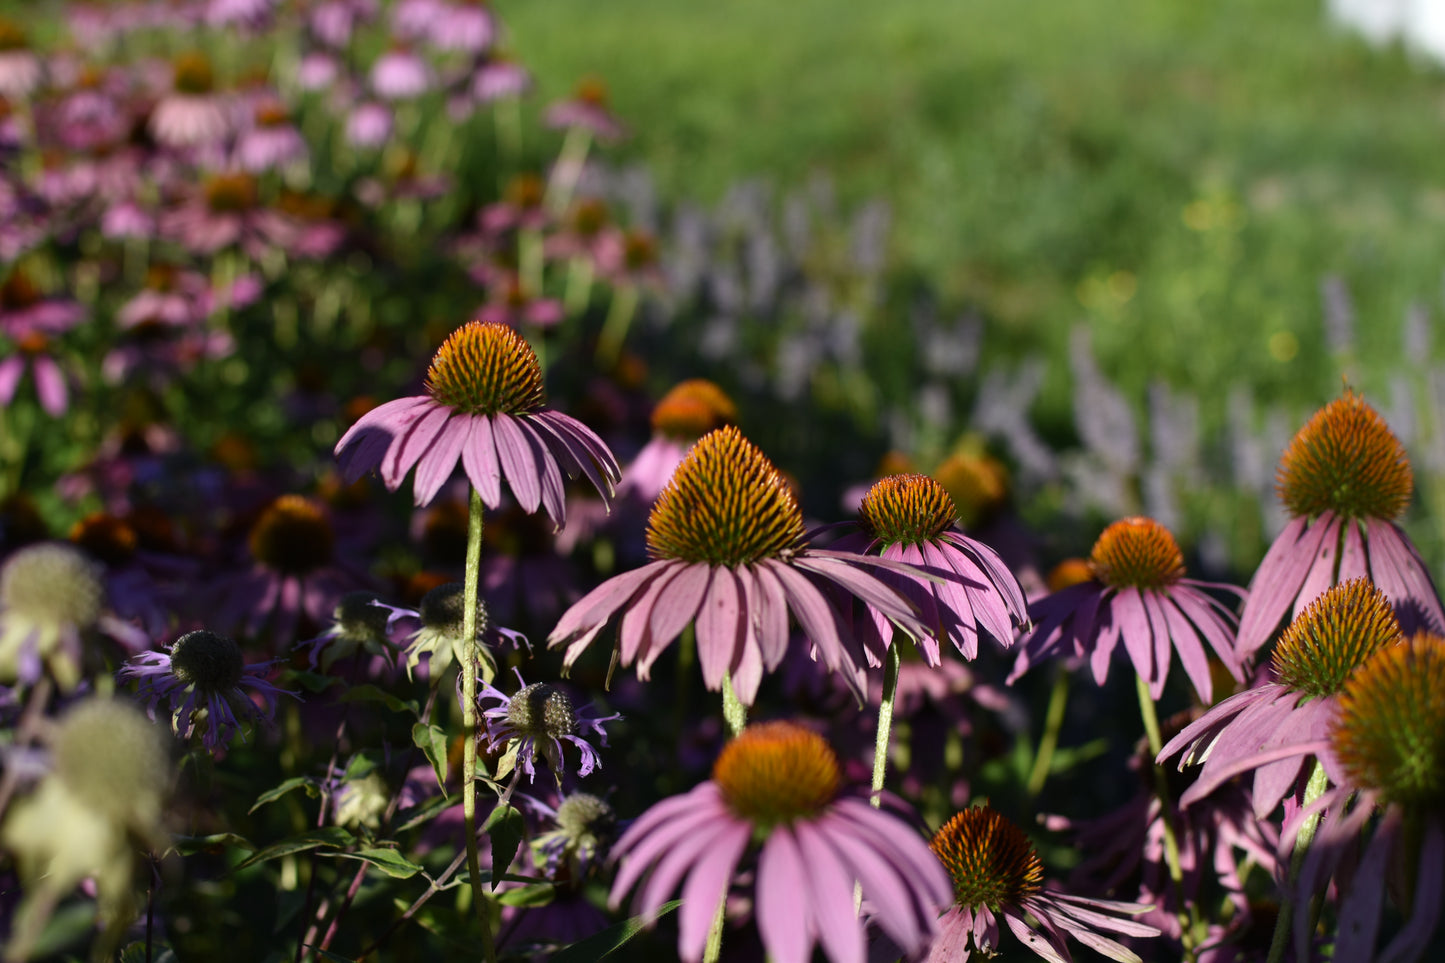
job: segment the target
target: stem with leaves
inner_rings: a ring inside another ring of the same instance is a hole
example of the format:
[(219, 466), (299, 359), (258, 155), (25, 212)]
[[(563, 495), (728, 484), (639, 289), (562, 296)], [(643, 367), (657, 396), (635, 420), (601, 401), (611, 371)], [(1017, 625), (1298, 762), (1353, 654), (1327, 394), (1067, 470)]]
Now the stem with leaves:
[(465, 656), (461, 659), (464, 753), (462, 790), (467, 862), (474, 909), (481, 927), (483, 956), (487, 963), (495, 963), (496, 951), (491, 930), (489, 903), (481, 880), (477, 836), (475, 783), (477, 768), (477, 671), (478, 659), (477, 624), (481, 545), (483, 529), (483, 505), (479, 493), (472, 487), (470, 494), (463, 605), (464, 609), (462, 636)]

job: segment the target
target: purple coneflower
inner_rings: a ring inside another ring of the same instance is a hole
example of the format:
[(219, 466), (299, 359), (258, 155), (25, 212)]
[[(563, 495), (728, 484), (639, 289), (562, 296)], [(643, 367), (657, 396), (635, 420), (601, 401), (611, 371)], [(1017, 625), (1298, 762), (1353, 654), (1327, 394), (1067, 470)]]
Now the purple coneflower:
[(161, 98), (152, 111), (149, 122), (149, 130), (158, 142), (169, 147), (189, 147), (214, 145), (220, 142), (228, 132), (230, 125), (223, 102), (214, 92), (214, 74), (209, 60), (199, 53), (188, 53), (178, 58), (174, 67), (173, 91)]
[(241, 168), (256, 173), (276, 169), (305, 159), (308, 155), (307, 145), (299, 130), (295, 127), (285, 106), (276, 100), (265, 100), (254, 107), (253, 124), (239, 136), (235, 149), (235, 160)]
[(414, 98), (424, 93), (431, 87), (433, 80), (431, 70), (419, 55), (404, 46), (399, 46), (385, 52), (373, 64), (370, 74), (371, 87), (377, 95), (387, 100), (400, 100)]
[[(1422, 959), (1445, 910), (1445, 638), (1421, 631), (1404, 643), (1382, 647), (1348, 678), (1338, 696), (1339, 710), (1330, 730), (1330, 750), (1322, 761), (1339, 788), (1328, 791), (1285, 823), (1281, 845), (1297, 844), (1296, 834), (1319, 813), (1324, 813), (1301, 866), (1294, 897), (1300, 906), (1326, 891), (1332, 877), (1340, 893), (1339, 924), (1333, 959), (1366, 962), (1374, 960), (1409, 961)], [(1405, 916), (1404, 924), (1387, 945), (1377, 951), (1386, 892)], [(1310, 914), (1301, 912), (1295, 922), (1296, 954), (1303, 960), (1310, 936)], [(1369, 839), (1362, 841), (1362, 833), (1374, 814), (1380, 816)]]
[(620, 139), (625, 135), (626, 130), (610, 109), (607, 87), (599, 78), (591, 77), (579, 83), (572, 98), (554, 103), (548, 107), (545, 116), (546, 125), (553, 128), (582, 128), (601, 141), (612, 141)]
[(393, 131), (394, 119), (392, 110), (384, 104), (372, 101), (364, 101), (356, 106), (347, 117), (346, 131), (348, 142), (356, 147), (369, 148), (379, 147), (389, 139)]
[(1140, 963), (1140, 956), (1104, 933), (1136, 938), (1158, 936), (1158, 929), (1121, 917), (1142, 914), (1148, 907), (1140, 904), (1082, 898), (1044, 887), (1042, 863), (1025, 833), (987, 805), (962, 811), (937, 831), (929, 846), (948, 871), (953, 883), (953, 906), (945, 915), (927, 958), (930, 963), (963, 963), (976, 954), (990, 958), (1004, 952), (999, 923), (1000, 918), (1021, 944), (1038, 957), (1058, 963), (1072, 959), (1064, 939), (1069, 936), (1112, 960)]
[(149, 642), (141, 631), (107, 612), (103, 568), (74, 546), (63, 543), (41, 543), (23, 547), (9, 556), (0, 570), (0, 680), (33, 685), (47, 669), (62, 691), (71, 691), (81, 681), (85, 652), (82, 646), (82, 634), (96, 627), (134, 652)]
[[(878, 577), (917, 607), (922, 621), (931, 628), (928, 635), (917, 640), (920, 651), (930, 666), (940, 665), (939, 640), (948, 639), (966, 659), (976, 658), (980, 631), (986, 632), (1005, 648), (1013, 643), (1016, 626), (1027, 624), (1026, 603), (1019, 585), (995, 551), (953, 529), (957, 511), (951, 498), (938, 481), (920, 473), (885, 477), (871, 488), (859, 508), (862, 533), (840, 540), (838, 546), (918, 566), (938, 581), (920, 576), (883, 572)], [(894, 628), (877, 610), (871, 610), (872, 623), (884, 647), (891, 643)]]
[(769, 957), (779, 963), (806, 963), (816, 942), (834, 963), (863, 963), (866, 950), (865, 930), (854, 904), (855, 887), (860, 887), (865, 911), (906, 956), (926, 948), (937, 927), (937, 914), (951, 899), (947, 874), (916, 831), (896, 813), (870, 806), (866, 794), (841, 789), (841, 772), (836, 755), (821, 736), (794, 723), (782, 721), (752, 725), (724, 747), (713, 768), (713, 778), (683, 795), (663, 800), (638, 817), (612, 850), (620, 864), (610, 897), (614, 904), (646, 876), (635, 898), (635, 912), (651, 916), (681, 882), (679, 956), (690, 963), (701, 959), (710, 926), (751, 844), (760, 843), (754, 886), (758, 929)]
[(1353, 579), (1330, 588), (1308, 605), (1283, 633), (1272, 655), (1273, 680), (1222, 700), (1163, 747), (1159, 762), (1181, 753), (1180, 766), (1203, 763), (1197, 780), (1179, 800), (1185, 806), (1207, 795), (1227, 781), (1252, 769), (1255, 812), (1260, 819), (1269, 815), (1286, 795), (1301, 791), (1309, 751), (1305, 744), (1322, 745), (1337, 709), (1337, 695), (1352, 672), (1378, 650), (1401, 640), (1400, 626), (1385, 595), (1364, 579)]
[(208, 175), (180, 205), (163, 213), (160, 220), (160, 231), (166, 236), (197, 254), (209, 255), (236, 244), (255, 259), (275, 248), (287, 249), (297, 240), (298, 228), (288, 216), (261, 204), (256, 176), (244, 171), (229, 171)]
[(41, 61), (30, 47), (27, 36), (23, 28), (8, 19), (0, 18), (0, 95), (26, 101), (40, 84), (43, 73)]
[[(544, 759), (560, 786), (566, 770), (563, 754), (563, 742), (572, 744), (581, 755), (576, 775), (584, 778), (601, 766), (600, 758), (587, 737), (595, 736), (600, 746), (607, 747), (607, 738), (603, 723), (620, 719), (620, 714), (600, 715), (590, 704), (579, 710), (564, 690), (545, 683), (526, 684), (520, 672), (515, 669), (520, 689), (509, 697), (486, 681), (477, 695), (480, 714), (485, 721), (477, 736), (479, 743), (484, 740), (490, 752), (505, 750), (496, 777), (501, 780), (513, 768), (526, 774), (529, 781), (536, 781), (536, 758)], [(488, 709), (483, 702), (496, 702)]]
[(378, 9), (377, 0), (322, 0), (308, 10), (308, 25), (313, 35), (322, 42), (336, 49), (344, 49), (349, 45), (353, 32), (358, 25), (376, 16)]
[(619, 499), (630, 496), (650, 505), (663, 490), (692, 445), (709, 432), (737, 422), (736, 404), (713, 382), (703, 379), (690, 379), (677, 384), (658, 401), (651, 414), (652, 437), (623, 472), (617, 491)]
[(1358, 394), (1349, 390), (1317, 412), (1297, 434), (1283, 454), (1277, 474), (1277, 490), (1292, 519), (1270, 547), (1253, 578), (1240, 619), (1237, 647), (1242, 658), (1248, 658), (1269, 640), (1282, 620), (1295, 617), (1331, 583), (1366, 576), (1390, 598), (1403, 630), (1445, 631), (1445, 613), (1424, 561), (1394, 520), (1404, 512), (1413, 490), (1413, 473), (1403, 446), (1380, 417)]
[[(137, 697), (145, 702), (152, 719), (161, 705), (170, 713), (172, 729), (180, 737), (189, 739), (200, 728), (202, 744), (212, 753), (225, 747), (244, 722), (262, 720), (269, 724), (274, 716), (276, 695), (293, 694), (279, 688), (265, 678), (276, 662), (246, 665), (240, 648), (232, 639), (202, 629), (182, 635), (164, 652), (150, 652), (130, 658), (117, 674), (119, 680), (139, 679)], [(261, 706), (253, 698), (253, 693), (261, 698)]]
[(470, 91), (472, 97), (478, 102), (487, 103), (502, 99), (519, 97), (530, 89), (532, 82), (531, 76), (525, 68), (508, 57), (494, 54), (485, 59), (475, 70), (471, 78)]
[(1104, 684), (1112, 655), (1121, 640), (1140, 678), (1147, 683), (1150, 696), (1157, 702), (1167, 678), (1173, 649), (1204, 704), (1211, 702), (1212, 690), (1209, 662), (1203, 643), (1209, 644), (1235, 680), (1242, 680), (1242, 668), (1233, 643), (1233, 616), (1225, 606), (1205, 593), (1208, 588), (1238, 592), (1233, 586), (1185, 579), (1183, 556), (1171, 532), (1151, 518), (1131, 517), (1112, 523), (1097, 540), (1090, 555), (1092, 578), (1055, 593), (1028, 607), (1035, 627), (1020, 639), (1019, 656), (1009, 677), (1011, 683), (1044, 657), (1055, 655), (1088, 657), (1096, 683)]
[(607, 580), (569, 609), (548, 638), (549, 647), (567, 645), (564, 664), (570, 667), (616, 614), (621, 614), (619, 657), (623, 666), (636, 662), (639, 678), (648, 678), (652, 664), (689, 623), (695, 623), (699, 658), (707, 688), (719, 691), (727, 675), (744, 705), (751, 705), (764, 672), (778, 668), (789, 646), (788, 614), (793, 612), (828, 668), (841, 672), (860, 700), (864, 695), (862, 676), (867, 660), (860, 643), (827, 593), (836, 590), (863, 599), (916, 638), (927, 631), (904, 600), (864, 568), (902, 569), (900, 563), (845, 552), (812, 548), (805, 540), (802, 514), (789, 483), (767, 458), (731, 425), (707, 434), (693, 446), (654, 505), (648, 522), (647, 543), (653, 562)]
[(345, 478), (351, 482), (370, 469), (378, 469), (388, 490), (396, 491), (414, 464), (417, 468), (414, 491), (416, 505), (429, 504), (460, 462), (485, 505), (492, 509), (501, 505), (503, 474), (517, 502), (529, 513), (543, 506), (557, 527), (565, 523), (563, 475), (585, 475), (606, 501), (620, 473), (614, 458), (600, 438), (578, 420), (546, 407), (541, 368), (535, 353), (522, 337), (505, 325), (471, 322), (455, 331), (437, 352), (428, 371), (426, 395), (393, 400), (365, 414), (342, 436), (335, 449)]
[(489, 286), (488, 299), (478, 310), (476, 318), (483, 323), (497, 323), (520, 328), (527, 327), (546, 330), (555, 327), (564, 319), (565, 313), (562, 305), (557, 299), (536, 296), (524, 286), (519, 276), (514, 273), (508, 273), (498, 278)]
[(428, 38), (433, 46), (441, 50), (456, 50), (474, 54), (483, 52), (492, 44), (497, 32), (496, 18), (484, 0), (451, 0), (451, 2), (435, 2), (433, 15), (429, 18)]
[(0, 360), (0, 403), (10, 404), (26, 371), (30, 371), (34, 379), (36, 395), (43, 409), (53, 417), (62, 416), (68, 408), (69, 392), (65, 376), (51, 351), (52, 338), (79, 325), (85, 319), (85, 312), (80, 304), (63, 299), (46, 299), (30, 281), (24, 270), (16, 266), (0, 288), (0, 333), (14, 342), (16, 351)]

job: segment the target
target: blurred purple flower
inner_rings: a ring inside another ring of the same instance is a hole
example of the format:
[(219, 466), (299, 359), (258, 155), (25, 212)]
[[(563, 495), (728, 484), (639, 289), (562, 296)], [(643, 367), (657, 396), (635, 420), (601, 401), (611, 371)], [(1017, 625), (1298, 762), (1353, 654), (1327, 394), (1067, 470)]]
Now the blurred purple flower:
[(423, 59), (413, 51), (404, 47), (398, 47), (384, 52), (373, 64), (369, 76), (372, 89), (379, 96), (387, 100), (402, 100), (416, 97), (426, 92), (434, 84), (431, 70)]
[(952, 900), (947, 874), (916, 831), (900, 816), (902, 804), (885, 795), (886, 808), (873, 808), (865, 795), (841, 789), (837, 758), (819, 735), (787, 721), (750, 726), (724, 748), (713, 767), (713, 778), (685, 794), (663, 800), (638, 817), (612, 850), (620, 865), (610, 896), (614, 905), (641, 881), (633, 911), (650, 917), (682, 883), (678, 953), (688, 963), (700, 961), (710, 926), (751, 844), (760, 842), (754, 886), (757, 923), (768, 957), (778, 963), (807, 963), (817, 942), (834, 963), (862, 963), (866, 954), (865, 926), (854, 903), (855, 886), (861, 888), (863, 914), (882, 929), (905, 956), (920, 953), (937, 929), (937, 913)]

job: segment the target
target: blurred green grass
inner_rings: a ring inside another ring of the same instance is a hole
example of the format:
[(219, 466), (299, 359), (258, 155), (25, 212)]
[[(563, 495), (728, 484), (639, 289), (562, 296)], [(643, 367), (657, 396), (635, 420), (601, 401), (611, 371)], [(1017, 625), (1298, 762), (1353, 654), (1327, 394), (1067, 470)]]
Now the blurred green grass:
[[(1203, 397), (1205, 429), (1219, 426), (1226, 384), (1246, 379), (1259, 398), (1303, 416), (1339, 391), (1341, 377), (1378, 398), (1401, 359), (1400, 320), (1411, 301), (1436, 301), (1444, 265), (1445, 171), (1438, 162), (1445, 111), (1445, 75), (1330, 28), (1319, 0), (1235, 0), (1206, 4), (1133, 0), (1045, 3), (1034, 0), (908, 0), (859, 6), (828, 0), (734, 0), (705, 6), (638, 0), (553, 0), (504, 8), (516, 50), (538, 75), (544, 103), (585, 73), (603, 76), (635, 137), (607, 155), (647, 163), (667, 198), (716, 199), (739, 178), (764, 177), (785, 188), (825, 171), (845, 204), (882, 196), (894, 207), (894, 275), (933, 289), (947, 304), (976, 306), (988, 321), (989, 356), (1046, 351), (1056, 367), (1039, 407), (1044, 423), (1068, 419), (1067, 329), (1087, 320), (1102, 370), (1139, 406), (1154, 377)], [(1343, 278), (1357, 305), (1358, 350), (1332, 357), (1322, 339), (1320, 280), (1327, 273)]]

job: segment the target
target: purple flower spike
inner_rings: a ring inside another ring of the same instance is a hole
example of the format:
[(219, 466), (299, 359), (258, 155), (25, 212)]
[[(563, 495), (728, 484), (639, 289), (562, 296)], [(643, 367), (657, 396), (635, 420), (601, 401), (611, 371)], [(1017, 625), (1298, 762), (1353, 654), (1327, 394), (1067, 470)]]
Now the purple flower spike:
[[(165, 652), (150, 652), (132, 658), (116, 673), (119, 680), (137, 679), (140, 683), (137, 692), (153, 719), (162, 703), (170, 714), (173, 731), (183, 738), (190, 738), (200, 725), (202, 744), (212, 754), (225, 747), (233, 734), (239, 734), (243, 721), (273, 721), (277, 694), (295, 695), (277, 687), (265, 678), (277, 662), (245, 665), (239, 646), (231, 639), (201, 629), (182, 636)], [(262, 697), (260, 707), (244, 689), (248, 689)]]
[(751, 726), (725, 747), (714, 765), (713, 777), (686, 794), (663, 800), (636, 819), (612, 851), (620, 865), (610, 897), (614, 905), (640, 882), (633, 911), (650, 916), (682, 884), (678, 955), (688, 963), (701, 960), (711, 922), (755, 841), (762, 840), (754, 875), (757, 924), (767, 956), (778, 963), (808, 963), (817, 943), (834, 963), (863, 963), (866, 953), (865, 925), (854, 905), (855, 887), (861, 887), (863, 915), (871, 918), (906, 957), (923, 951), (936, 933), (938, 912), (952, 900), (947, 875), (914, 828), (894, 810), (902, 805), (886, 795), (887, 808), (873, 808), (865, 795), (840, 790), (841, 772), (837, 758), (822, 737), (792, 722), (774, 722)]
[(1019, 655), (1008, 680), (1012, 682), (1043, 658), (1055, 655), (1088, 657), (1096, 683), (1103, 685), (1114, 651), (1121, 641), (1137, 673), (1148, 683), (1150, 694), (1157, 701), (1162, 694), (1172, 655), (1175, 650), (1200, 699), (1207, 705), (1213, 696), (1206, 642), (1235, 680), (1242, 680), (1242, 666), (1234, 648), (1232, 613), (1203, 590), (1210, 589), (1240, 592), (1232, 586), (1184, 579), (1183, 557), (1171, 532), (1151, 519), (1134, 516), (1111, 524), (1095, 543), (1089, 565), (1094, 578), (1064, 588), (1029, 607), (1035, 628), (1020, 639)]
[[(536, 779), (536, 760), (539, 755), (552, 771), (559, 785), (566, 770), (562, 742), (571, 743), (579, 752), (578, 777), (585, 777), (601, 766), (600, 757), (586, 737), (593, 734), (602, 747), (608, 746), (604, 723), (621, 719), (619, 714), (600, 716), (590, 704), (578, 711), (565, 691), (544, 683), (526, 684), (519, 671), (515, 670), (521, 688), (509, 698), (485, 680), (477, 698), (486, 729), (478, 734), (478, 740), (484, 739), (490, 752), (506, 747), (505, 766), (508, 760), (532, 781)], [(498, 703), (488, 709), (484, 703), (489, 701)], [(505, 776), (505, 772), (499, 771), (498, 778)]]
[(1424, 561), (1395, 521), (1407, 508), (1413, 489), (1413, 474), (1405, 449), (1383, 420), (1358, 394), (1349, 390), (1315, 414), (1299, 432), (1283, 454), (1277, 474), (1277, 491), (1293, 519), (1274, 541), (1251, 582), (1249, 595), (1240, 617), (1238, 650), (1246, 659), (1268, 642), (1282, 621), (1292, 619), (1332, 583), (1366, 576), (1391, 599), (1403, 631), (1445, 632), (1445, 611)]
[(527, 342), (506, 325), (471, 322), (451, 335), (436, 354), (428, 372), (427, 395), (389, 401), (360, 418), (338, 442), (335, 451), (348, 482), (369, 470), (377, 469), (389, 490), (396, 490), (414, 465), (417, 469), (414, 485), (415, 504), (429, 504), (461, 461), (470, 482), (490, 509), (501, 505), (503, 476), (520, 506), (530, 514), (543, 506), (558, 528), (565, 524), (564, 476), (585, 474), (606, 502), (620, 474), (615, 458), (597, 435), (571, 417), (545, 407), (540, 364)]

